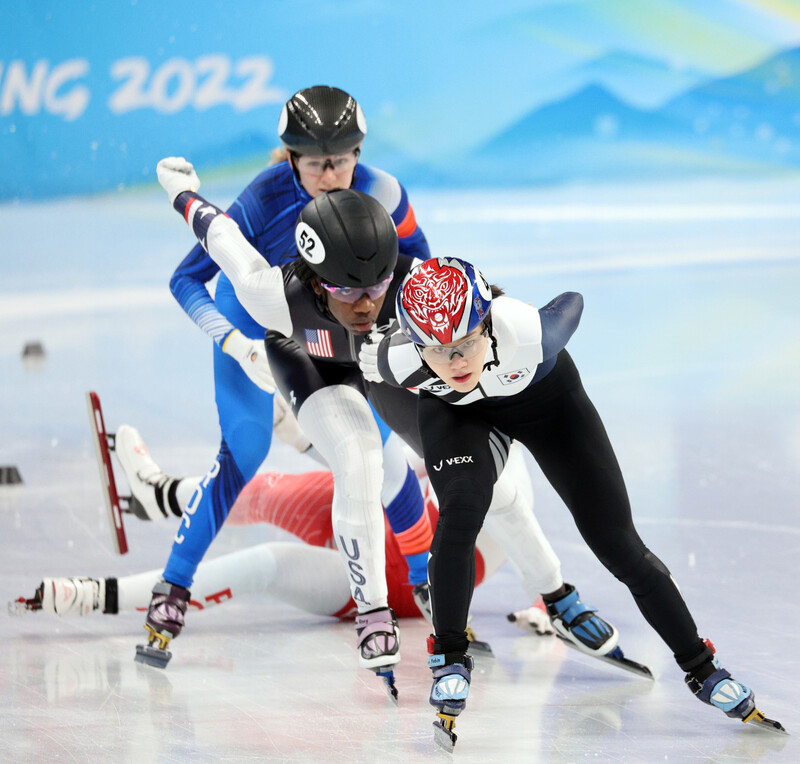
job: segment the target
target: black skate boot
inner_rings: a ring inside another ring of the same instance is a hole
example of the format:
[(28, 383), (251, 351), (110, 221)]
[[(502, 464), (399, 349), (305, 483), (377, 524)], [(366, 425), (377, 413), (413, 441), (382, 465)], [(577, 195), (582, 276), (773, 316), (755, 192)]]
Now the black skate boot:
[(184, 625), (184, 616), (189, 603), (190, 591), (183, 587), (169, 583), (162, 579), (155, 585), (144, 628), (149, 634), (148, 645), (137, 645), (135, 661), (164, 669), (173, 655), (168, 649), (170, 641), (179, 635)]

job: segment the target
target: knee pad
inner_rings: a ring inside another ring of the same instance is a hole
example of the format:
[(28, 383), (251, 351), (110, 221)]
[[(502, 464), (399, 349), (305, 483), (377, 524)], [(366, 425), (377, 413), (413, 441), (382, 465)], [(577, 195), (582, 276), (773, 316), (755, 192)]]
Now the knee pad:
[(618, 558), (610, 562), (602, 556), (597, 556), (616, 578), (629, 587), (634, 595), (646, 594), (662, 581), (672, 578), (669, 570), (660, 559), (645, 547), (637, 546), (634, 553), (628, 553), (628, 559), (619, 562)]
[(468, 541), (474, 542), (481, 528), (491, 500), (491, 486), (482, 486), (478, 481), (468, 478), (456, 478), (448, 483), (443, 489), (440, 497), (440, 512), (438, 524), (450, 531), (452, 540), (461, 542)]

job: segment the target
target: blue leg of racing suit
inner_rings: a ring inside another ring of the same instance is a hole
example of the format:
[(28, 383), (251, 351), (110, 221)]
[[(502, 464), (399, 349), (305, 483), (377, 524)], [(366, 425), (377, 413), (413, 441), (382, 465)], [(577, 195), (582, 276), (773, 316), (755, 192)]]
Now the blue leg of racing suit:
[[(268, 453), (271, 445), (273, 415), (272, 411), (273, 397), (253, 384), (236, 361), (214, 344), (215, 396), (222, 436), (221, 446), (216, 460), (196, 490), (184, 514), (163, 575), (168, 582), (189, 588), (197, 567), (223, 524), (243, 487), (255, 474)], [(251, 318), (237, 300), (227, 279), (221, 275), (214, 300), (224, 316), (247, 336), (253, 338), (263, 337), (264, 329)]]

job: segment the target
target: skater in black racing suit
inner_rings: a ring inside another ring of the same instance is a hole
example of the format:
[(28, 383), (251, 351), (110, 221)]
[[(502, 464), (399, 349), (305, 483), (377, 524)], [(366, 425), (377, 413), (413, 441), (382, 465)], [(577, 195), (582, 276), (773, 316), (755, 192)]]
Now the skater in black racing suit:
[[(628, 587), (644, 617), (668, 645), (694, 693), (731, 716), (749, 720), (755, 709), (753, 693), (718, 666), (709, 643), (700, 639), (694, 621), (668, 569), (645, 545), (633, 525), (630, 505), (620, 468), (600, 417), (585, 392), (577, 370), (565, 346), (578, 325), (584, 304), (578, 293), (564, 293), (540, 310), (504, 295), (467, 262), (439, 257), (414, 267), (397, 294), (397, 316), (401, 330), (383, 338), (379, 346), (365, 346), (360, 362), (366, 378), (420, 390), (419, 419), (426, 467), (441, 507), (429, 562), (434, 631), (429, 645), (434, 679), (431, 703), (452, 717), (464, 709), (471, 669), (464, 630), (473, 589), (475, 540), (485, 517), (496, 475), (487, 435), (492, 426), (525, 445), (570, 511), (583, 538), (605, 567)], [(555, 627), (585, 614), (576, 591), (566, 598), (546, 603)]]

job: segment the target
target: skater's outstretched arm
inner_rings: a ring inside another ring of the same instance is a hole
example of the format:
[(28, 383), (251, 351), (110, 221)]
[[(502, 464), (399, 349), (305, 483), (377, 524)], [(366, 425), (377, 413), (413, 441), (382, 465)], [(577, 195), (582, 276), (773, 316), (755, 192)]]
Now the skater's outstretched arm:
[(238, 298), (256, 322), (287, 336), (292, 336), (292, 323), (283, 285), (283, 274), (280, 268), (271, 266), (244, 237), (235, 221), (196, 193), (201, 183), (191, 163), (178, 156), (160, 160), (157, 167), (159, 182), (168, 193), (172, 206), (184, 217), (207, 252), (231, 280)]

